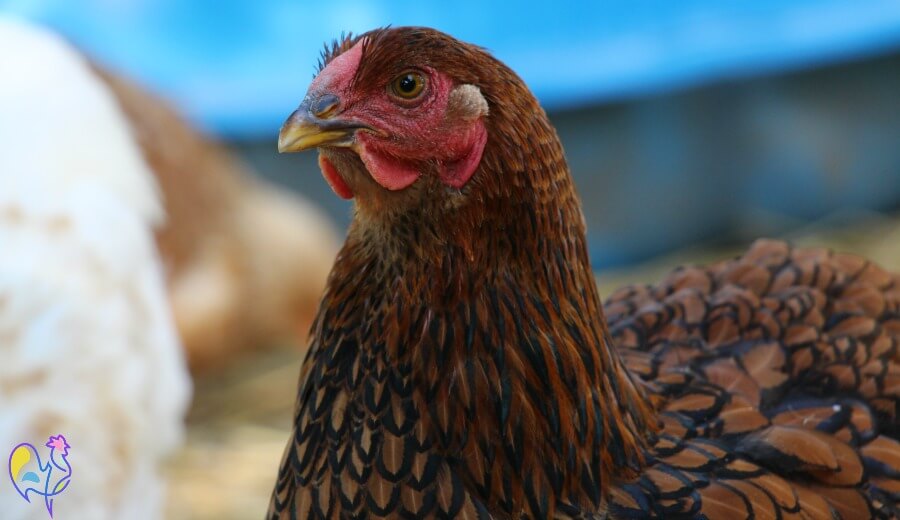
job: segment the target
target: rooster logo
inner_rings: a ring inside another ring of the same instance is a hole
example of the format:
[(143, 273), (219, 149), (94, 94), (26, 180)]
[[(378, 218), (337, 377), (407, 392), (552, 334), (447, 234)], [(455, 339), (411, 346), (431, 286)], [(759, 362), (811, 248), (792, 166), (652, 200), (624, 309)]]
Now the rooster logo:
[(12, 450), (9, 460), (9, 474), (14, 486), (18, 492), (26, 501), (30, 503), (29, 491), (44, 498), (44, 504), (51, 518), (53, 517), (53, 504), (54, 498), (65, 490), (69, 484), (72, 471), (67, 457), (70, 446), (63, 435), (50, 436), (45, 446), (51, 449), (46, 463), (43, 463), (37, 449), (31, 443), (21, 443)]

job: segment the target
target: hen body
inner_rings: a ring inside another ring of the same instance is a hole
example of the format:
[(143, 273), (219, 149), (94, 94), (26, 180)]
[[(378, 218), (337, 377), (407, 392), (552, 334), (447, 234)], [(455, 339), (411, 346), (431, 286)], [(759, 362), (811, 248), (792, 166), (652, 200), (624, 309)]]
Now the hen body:
[[(483, 124), (488, 138), (479, 165), (466, 185), (446, 181), (446, 150), (428, 139), (417, 143), (439, 157), (401, 148), (384, 157), (368, 135), (323, 143), (320, 161), (336, 192), (357, 196), (355, 218), (332, 272), (313, 328), (310, 351), (302, 369), (293, 433), (286, 448), (269, 510), (269, 518), (891, 518), (897, 515), (900, 456), (897, 424), (900, 324), (900, 279), (858, 258), (815, 250), (792, 250), (784, 243), (759, 242), (744, 257), (710, 267), (680, 269), (658, 286), (623, 289), (611, 298), (604, 313), (587, 258), (583, 217), (560, 143), (542, 110), (517, 76), (481, 50), (426, 28), (379, 30), (335, 44), (325, 55), (324, 69), (281, 134), (307, 137), (314, 126), (331, 131), (345, 118), (377, 134), (402, 133), (408, 119), (423, 117), (402, 104), (403, 123), (389, 124), (391, 105), (377, 100), (392, 76), (409, 81), (407, 70), (423, 70), (436, 90), (444, 79), (429, 68), (450, 76), (448, 108), (443, 121), (462, 113), (466, 131), (447, 138), (465, 140)], [(400, 190), (391, 177), (413, 163), (421, 176)], [(477, 119), (463, 109), (487, 104)], [(453, 96), (467, 96), (465, 106), (452, 105)], [(353, 78), (346, 89), (338, 79), (343, 73)], [(353, 109), (367, 95), (376, 102)], [(408, 163), (390, 164), (397, 153)]]
[[(6, 453), (19, 443), (44, 441), (50, 434), (63, 434), (71, 445), (71, 485), (53, 501), (56, 518), (89, 519), (149, 519), (162, 517), (164, 485), (160, 473), (161, 460), (180, 443), (190, 384), (166, 300), (162, 269), (154, 243), (153, 229), (164, 220), (155, 184), (115, 100), (82, 57), (52, 33), (14, 20), (0, 18), (0, 114), (0, 350), (0, 450)], [(0, 515), (5, 519), (46, 519), (48, 514), (38, 499), (27, 504), (6, 481), (0, 493)]]
[(192, 370), (218, 369), (241, 353), (284, 342), (303, 343), (338, 245), (332, 224), (312, 203), (266, 182), (220, 144), (213, 141), (188, 124), (162, 100), (121, 78), (100, 70), (100, 75), (116, 98), (129, 123), (160, 189), (167, 221), (155, 231), (157, 245), (165, 266), (170, 305)]
[(662, 427), (646, 454), (647, 465), (639, 479), (612, 491), (614, 517), (706, 518), (897, 518), (900, 486), (900, 447), (897, 415), (900, 392), (900, 278), (858, 257), (816, 249), (793, 249), (783, 242), (759, 241), (742, 257), (703, 268), (693, 267), (676, 270), (657, 286), (622, 288), (605, 305), (614, 344), (634, 374), (648, 382), (650, 396), (657, 401)]

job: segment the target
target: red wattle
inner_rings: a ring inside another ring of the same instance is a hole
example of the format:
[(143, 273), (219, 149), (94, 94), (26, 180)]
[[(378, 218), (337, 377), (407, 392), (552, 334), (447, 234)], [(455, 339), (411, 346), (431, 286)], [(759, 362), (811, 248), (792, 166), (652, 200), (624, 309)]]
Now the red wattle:
[(319, 164), (324, 177), (336, 195), (347, 200), (354, 198), (354, 193), (346, 183), (340, 174), (331, 162), (327, 158), (320, 154), (319, 157)]
[(447, 185), (453, 188), (460, 189), (466, 184), (477, 169), (480, 163), (487, 140), (487, 133), (482, 121), (478, 120), (470, 129), (465, 139), (466, 147), (464, 155), (454, 161), (445, 163), (440, 173), (441, 180)]
[(420, 176), (419, 170), (413, 165), (370, 149), (364, 146), (360, 154), (362, 160), (373, 179), (385, 188), (391, 191), (398, 191), (406, 188), (415, 182)]

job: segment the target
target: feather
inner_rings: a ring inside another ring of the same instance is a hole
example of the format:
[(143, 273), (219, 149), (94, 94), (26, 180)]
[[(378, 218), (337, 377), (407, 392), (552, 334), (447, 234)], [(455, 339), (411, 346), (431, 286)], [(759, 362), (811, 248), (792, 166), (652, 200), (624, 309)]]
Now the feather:
[[(489, 138), (478, 170), (464, 189), (451, 191), (425, 176), (403, 192), (369, 191), (359, 194), (355, 219), (331, 274), (313, 330), (310, 353), (302, 369), (293, 436), (284, 454), (268, 518), (327, 518), (326, 512), (310, 509), (311, 493), (330, 492), (333, 516), (444, 518), (684, 518), (885, 519), (900, 516), (897, 412), (900, 405), (900, 279), (859, 258), (767, 240), (756, 241), (744, 255), (707, 266), (679, 267), (658, 284), (622, 288), (601, 305), (587, 256), (582, 213), (559, 141), (539, 105), (514, 73), (480, 49), (426, 28), (400, 28), (364, 33), (365, 48), (351, 87), (360, 98), (380, 90), (393, 73), (410, 68), (438, 70), (456, 85), (474, 85), (489, 105), (483, 122)], [(340, 165), (359, 175), (370, 175), (351, 150)]]

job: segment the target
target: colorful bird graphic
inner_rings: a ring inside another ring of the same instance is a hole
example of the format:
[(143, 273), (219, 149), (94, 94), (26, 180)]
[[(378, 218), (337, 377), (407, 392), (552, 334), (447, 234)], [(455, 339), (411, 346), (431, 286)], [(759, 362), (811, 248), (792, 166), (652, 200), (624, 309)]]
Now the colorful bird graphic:
[(30, 502), (29, 491), (44, 497), (44, 502), (51, 519), (53, 515), (53, 498), (63, 492), (69, 485), (72, 472), (71, 467), (67, 459), (69, 445), (63, 435), (50, 436), (45, 446), (51, 449), (47, 462), (43, 463), (37, 450), (31, 443), (21, 443), (12, 450), (9, 460), (9, 471), (12, 482), (18, 492), (26, 501)]

